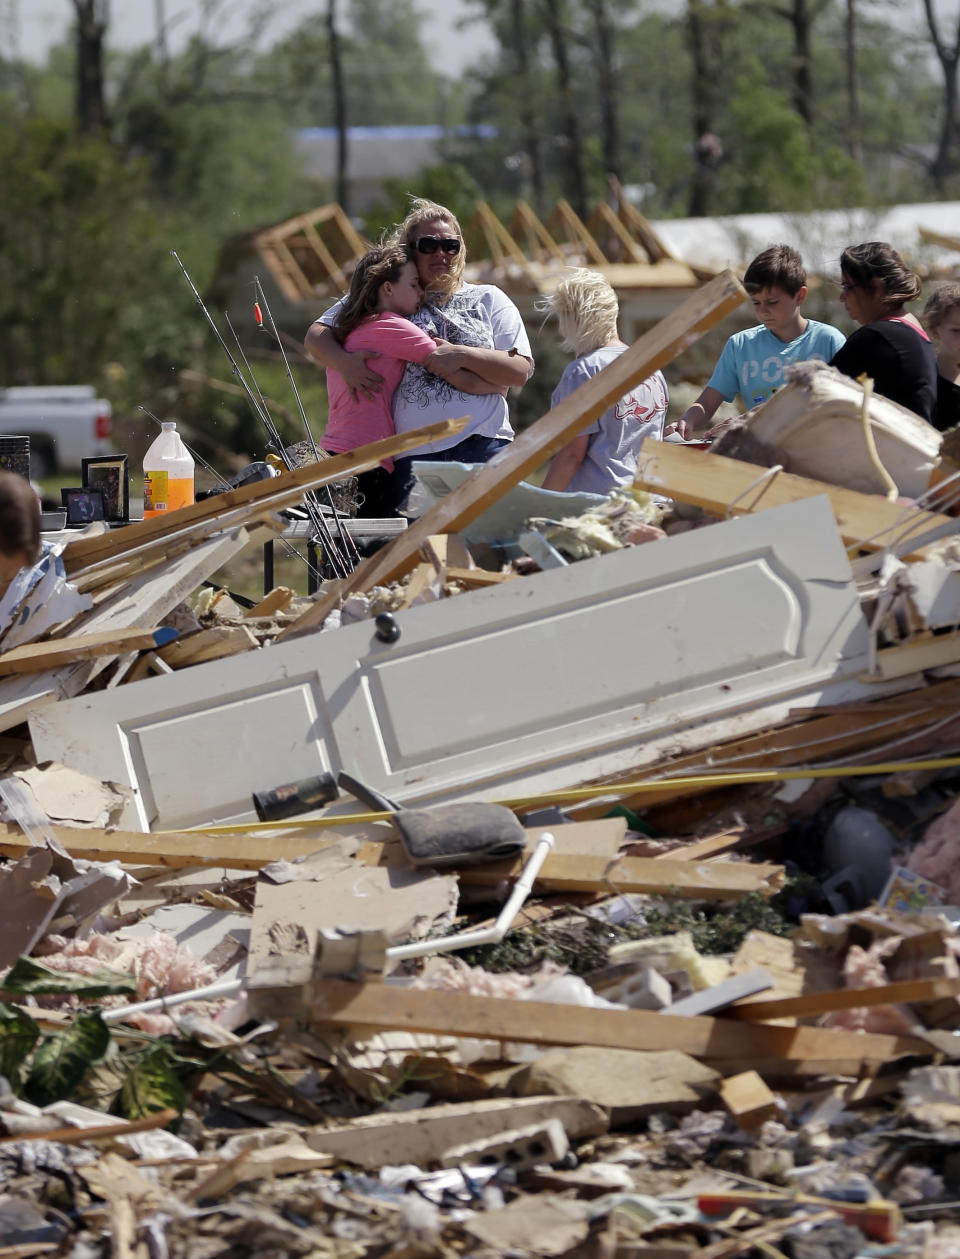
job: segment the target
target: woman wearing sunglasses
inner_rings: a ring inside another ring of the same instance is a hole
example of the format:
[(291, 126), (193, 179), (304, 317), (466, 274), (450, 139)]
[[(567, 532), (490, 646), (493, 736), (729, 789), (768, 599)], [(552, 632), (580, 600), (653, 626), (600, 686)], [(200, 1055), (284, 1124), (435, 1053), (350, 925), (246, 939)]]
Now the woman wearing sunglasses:
[[(449, 418), (470, 416), (467, 427), (456, 437), (431, 444), (394, 463), (394, 502), (400, 507), (412, 486), (412, 458), (483, 464), (513, 439), (506, 396), (508, 388), (523, 386), (533, 370), (533, 358), (523, 321), (514, 303), (497, 286), (471, 284), (464, 280), (465, 255), (461, 227), (452, 212), (437, 203), (415, 198), (410, 212), (390, 239), (411, 248), (424, 291), (424, 302), (410, 318), (438, 342), (430, 370), (420, 364), (408, 363), (393, 398), (392, 416), (398, 433)], [(331, 333), (339, 302), (311, 325), (304, 342), (309, 355), (322, 366), (335, 369), (355, 395), (368, 397), (382, 390), (383, 379), (376, 369), (376, 357), (344, 350)], [(469, 372), (469, 393), (443, 377), (455, 374), (461, 384)]]
[(937, 393), (937, 361), (930, 339), (914, 315), (906, 311), (905, 304), (918, 298), (921, 290), (919, 277), (909, 270), (898, 253), (886, 242), (870, 242), (849, 247), (841, 253), (841, 301), (849, 316), (861, 325), (831, 359), (831, 365), (854, 379), (864, 374), (873, 380), (876, 392), (910, 410), (929, 422), (934, 421)]

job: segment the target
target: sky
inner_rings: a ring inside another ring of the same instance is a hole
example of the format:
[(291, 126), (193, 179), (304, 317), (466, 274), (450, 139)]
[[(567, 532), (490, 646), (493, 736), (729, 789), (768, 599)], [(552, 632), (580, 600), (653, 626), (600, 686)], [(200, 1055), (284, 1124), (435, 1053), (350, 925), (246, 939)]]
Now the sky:
[[(0, 28), (0, 51), (9, 56), (15, 52), (29, 60), (42, 61), (50, 47), (64, 39), (70, 27), (74, 11), (72, 0), (6, 0), (0, 7), (0, 16), (6, 20)], [(443, 0), (424, 9), (430, 15), (420, 35), (436, 67), (454, 76), (462, 71), (474, 55), (491, 47), (490, 37), (480, 24), (460, 31), (455, 24), (468, 10), (463, 0)], [(156, 0), (110, 0), (110, 22), (107, 44), (116, 47), (132, 47), (154, 40)], [(212, 34), (217, 42), (229, 42), (245, 35), (249, 11), (271, 7), (268, 0), (226, 0), (218, 6)], [(324, 21), (326, 9), (325, 0), (282, 0), (274, 6), (277, 14), (266, 29), (264, 42), (267, 46), (312, 13)], [(202, 28), (200, 0), (163, 0), (172, 51)], [(19, 49), (11, 48), (12, 36), (18, 39)]]

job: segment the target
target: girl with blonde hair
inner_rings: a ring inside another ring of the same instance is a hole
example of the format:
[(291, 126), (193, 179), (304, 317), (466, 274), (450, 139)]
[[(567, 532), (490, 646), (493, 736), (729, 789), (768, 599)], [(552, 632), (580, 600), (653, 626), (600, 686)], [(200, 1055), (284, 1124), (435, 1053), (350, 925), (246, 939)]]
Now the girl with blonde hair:
[[(612, 405), (554, 456), (542, 485), (545, 489), (604, 494), (633, 482), (640, 445), (646, 437), (662, 440), (668, 401), (667, 383), (659, 370)], [(570, 271), (551, 294), (539, 302), (540, 308), (556, 317), (565, 348), (576, 356), (565, 370), (552, 396), (553, 407), (611, 363), (628, 348), (618, 333), (619, 304), (615, 291), (601, 274), (582, 267)]]

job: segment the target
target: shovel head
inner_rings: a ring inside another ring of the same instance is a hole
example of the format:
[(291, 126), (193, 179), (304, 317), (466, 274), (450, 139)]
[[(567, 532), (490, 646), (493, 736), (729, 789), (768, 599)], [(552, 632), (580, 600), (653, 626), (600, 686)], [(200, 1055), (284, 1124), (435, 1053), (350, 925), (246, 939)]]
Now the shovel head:
[(447, 866), (513, 859), (525, 850), (527, 834), (512, 811), (503, 805), (467, 802), (428, 809), (400, 809), (391, 818), (398, 831), (405, 854), (413, 865)]

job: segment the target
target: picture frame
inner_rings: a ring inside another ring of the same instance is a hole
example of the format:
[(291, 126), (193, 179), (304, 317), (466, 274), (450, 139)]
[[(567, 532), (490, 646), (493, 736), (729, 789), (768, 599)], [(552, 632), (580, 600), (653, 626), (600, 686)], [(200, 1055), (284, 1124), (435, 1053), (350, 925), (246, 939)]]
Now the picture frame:
[(84, 526), (96, 520), (106, 520), (103, 490), (99, 488), (77, 487), (66, 487), (61, 489), (61, 502), (66, 511), (66, 526)]
[(89, 490), (100, 490), (103, 496), (105, 520), (125, 522), (129, 521), (129, 462), (127, 454), (82, 458), (82, 488)]

